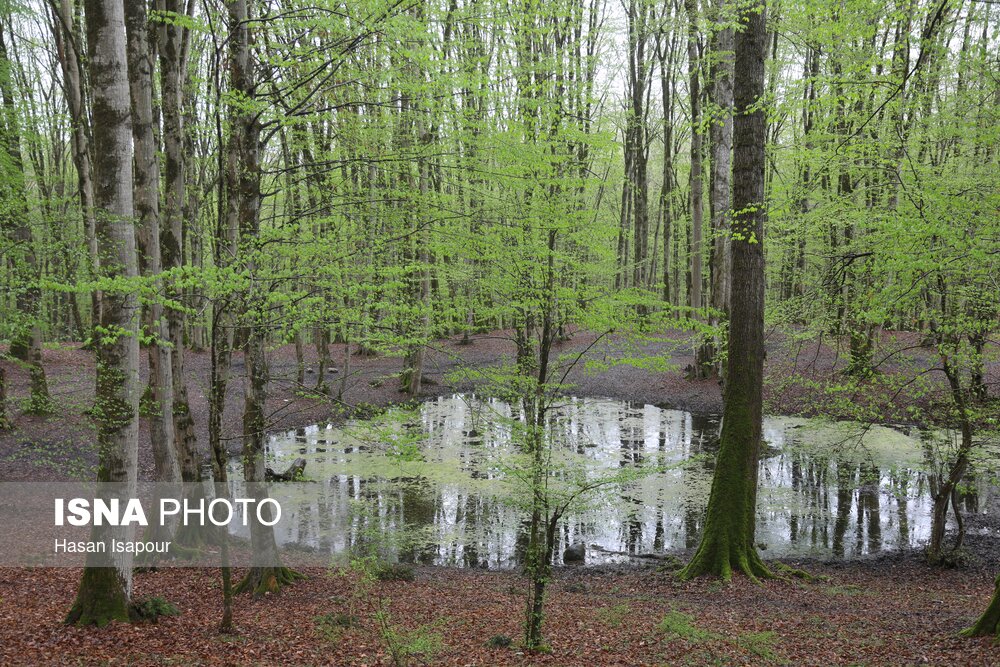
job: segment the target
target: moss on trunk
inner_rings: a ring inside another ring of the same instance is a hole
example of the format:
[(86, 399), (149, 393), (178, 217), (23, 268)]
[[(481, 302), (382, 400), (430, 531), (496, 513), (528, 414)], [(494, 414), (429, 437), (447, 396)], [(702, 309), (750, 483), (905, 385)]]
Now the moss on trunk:
[(92, 625), (102, 627), (115, 620), (129, 622), (129, 602), (125, 592), (124, 584), (117, 569), (110, 567), (87, 567), (84, 571), (76, 599), (65, 620), (66, 624), (83, 626)]
[(962, 634), (968, 637), (974, 637), (993, 636), (1000, 640), (1000, 575), (995, 579), (995, 590), (991, 602), (983, 614), (973, 626), (963, 631)]

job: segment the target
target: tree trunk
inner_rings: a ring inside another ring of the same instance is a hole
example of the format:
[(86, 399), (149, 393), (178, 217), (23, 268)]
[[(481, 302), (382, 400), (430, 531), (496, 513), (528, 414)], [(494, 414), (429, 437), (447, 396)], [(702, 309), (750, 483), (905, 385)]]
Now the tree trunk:
[[(95, 164), (95, 204), (100, 212), (97, 218), (97, 237), (102, 258), (102, 272), (106, 278), (134, 279), (138, 273), (133, 221), (131, 127), (123, 4), (114, 0), (86, 0), (86, 17), (90, 80), (93, 86), (93, 101)], [(138, 438), (138, 341), (139, 305), (134, 290), (107, 291), (103, 296), (100, 325), (102, 334), (96, 341), (97, 375), (94, 410), (99, 454), (98, 481), (124, 483), (128, 492), (134, 492), (137, 470)], [(112, 620), (128, 620), (132, 559), (128, 554), (113, 556), (114, 567), (98, 567), (94, 559), (88, 559), (75, 602), (66, 619), (67, 623), (104, 625)], [(113, 536), (123, 537), (121, 529), (94, 525), (91, 540), (105, 540)]]
[[(64, 80), (65, 91), (72, 129), (71, 136), (72, 157), (76, 171), (91, 275), (97, 276), (100, 266), (96, 234), (96, 224), (92, 161), (90, 149), (90, 129), (84, 94), (83, 73), (80, 56), (81, 40), (77, 34), (70, 0), (60, 0), (58, 8), (53, 4), (54, 39)], [(92, 326), (96, 325), (100, 318), (100, 293), (95, 289), (91, 294)]]
[(16, 307), (20, 314), (10, 346), (10, 353), (27, 366), (30, 379), (30, 400), (26, 411), (37, 414), (44, 414), (51, 411), (52, 405), (42, 361), (41, 324), (42, 320), (40, 279), (41, 275), (35, 252), (29, 215), (20, 142), (21, 132), (12, 79), (12, 68), (9, 59), (2, 25), (0, 25), (0, 93), (3, 99), (3, 117), (0, 121), (0, 148), (5, 149), (8, 159), (4, 164), (3, 182), (0, 189), (6, 204), (0, 214), (0, 228), (5, 236), (9, 234), (11, 240), (12, 266), (15, 279)]
[(690, 198), (691, 230), (689, 247), (691, 280), (689, 290), (689, 304), (691, 308), (698, 309), (702, 307), (702, 245), (703, 207), (702, 140), (702, 126), (700, 74), (700, 60), (698, 52), (697, 0), (685, 0), (684, 5), (688, 15), (688, 31), (689, 91), (691, 110), (691, 124), (692, 128), (691, 143)]
[[(125, 6), (134, 154), (134, 202), (139, 231), (138, 235), (139, 247), (138, 258), (142, 274), (156, 279), (157, 292), (161, 293), (159, 275), (161, 271), (159, 205), (159, 166), (157, 144), (153, 130), (152, 92), (153, 88), (153, 62), (146, 2), (127, 2)], [(148, 306), (147, 321), (148, 334), (155, 336), (149, 348), (149, 384), (155, 413), (148, 419), (156, 482), (181, 482), (181, 473), (174, 445), (172, 353), (162, 305), (155, 302)]]
[[(266, 386), (268, 375), (266, 352), (266, 328), (261, 320), (266, 317), (266, 295), (257, 275), (260, 247), (259, 241), (261, 172), (259, 158), (261, 128), (255, 111), (245, 108), (246, 101), (253, 100), (254, 90), (253, 72), (250, 56), (247, 0), (235, 0), (228, 3), (230, 34), (230, 89), (240, 94), (240, 106), (232, 108), (230, 151), (229, 158), (237, 176), (235, 191), (230, 190), (229, 197), (237, 197), (242, 260), (250, 280), (243, 317), (247, 334), (244, 356), (247, 378), (247, 386), (243, 418), (243, 452), (244, 478), (251, 496), (259, 501), (266, 497), (264, 446), (266, 423)], [(302, 576), (278, 565), (278, 554), (273, 529), (256, 520), (258, 515), (254, 511), (250, 515), (250, 532), (255, 565), (235, 589), (236, 593), (250, 591), (259, 596), (277, 590)]]
[(762, 424), (762, 395), (764, 352), (764, 312), (765, 280), (763, 251), (765, 151), (765, 114), (763, 109), (754, 107), (763, 94), (767, 39), (764, 8), (747, 9), (741, 18), (745, 28), (735, 37), (734, 209), (732, 252), (733, 269), (731, 299), (730, 340), (720, 445), (701, 543), (693, 558), (681, 574), (685, 579), (707, 574), (730, 578), (735, 570), (754, 578), (771, 576), (755, 549), (755, 513)]
[(1000, 640), (1000, 575), (995, 579), (995, 590), (990, 603), (986, 610), (983, 614), (973, 626), (963, 631), (963, 635), (971, 637), (993, 636)]
[[(162, 89), (162, 116), (165, 176), (164, 198), (162, 210), (161, 249), (163, 269), (167, 271), (181, 267), (184, 262), (183, 244), (184, 224), (182, 212), (185, 201), (185, 185), (181, 96), (184, 67), (182, 46), (184, 29), (176, 20), (168, 20), (159, 26), (158, 34)], [(185, 375), (184, 312), (173, 308), (166, 308), (166, 315), (170, 341), (173, 349), (171, 357), (174, 400), (173, 409), (175, 447), (184, 482), (198, 481), (200, 474), (196, 453), (196, 437), (189, 405)], [(183, 16), (183, 6), (179, 0), (163, 0), (158, 5), (164, 11)], [(171, 285), (168, 296), (177, 301), (183, 301), (183, 292)]]

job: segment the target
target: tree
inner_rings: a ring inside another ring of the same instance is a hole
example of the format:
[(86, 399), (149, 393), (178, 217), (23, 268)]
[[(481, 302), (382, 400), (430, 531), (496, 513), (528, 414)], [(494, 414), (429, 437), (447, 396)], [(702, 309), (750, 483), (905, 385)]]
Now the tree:
[[(184, 245), (185, 223), (183, 213), (186, 192), (183, 140), (184, 134), (182, 110), (183, 80), (186, 63), (183, 45), (186, 30), (184, 9), (181, 0), (163, 0), (162, 10), (158, 12), (158, 48), (161, 73), (164, 162), (164, 196), (162, 208), (161, 245), (162, 264), (164, 270), (178, 269), (184, 265)], [(167, 288), (173, 304), (166, 308), (167, 325), (172, 351), (170, 357), (172, 366), (174, 435), (177, 456), (184, 482), (198, 482), (200, 475), (197, 460), (193, 418), (190, 411), (185, 374), (185, 356), (183, 292), (171, 281)]]
[(963, 631), (963, 635), (970, 637), (974, 637), (993, 636), (1000, 640), (1000, 576), (997, 576), (995, 583), (996, 588), (990, 603), (982, 615), (973, 626)]
[(760, 558), (754, 542), (755, 530), (758, 464), (761, 441), (763, 389), (765, 268), (764, 264), (765, 180), (765, 111), (763, 103), (767, 35), (764, 3), (744, 11), (740, 18), (742, 25), (735, 38), (734, 89), (734, 132), (731, 313), (725, 390), (723, 396), (723, 417), (720, 444), (702, 538), (696, 553), (680, 575), (686, 579), (707, 574), (730, 578), (735, 570), (755, 579), (771, 575)]
[[(255, 94), (254, 64), (250, 56), (250, 25), (246, 0), (235, 0), (227, 4), (230, 35), (230, 89), (235, 98), (232, 108), (232, 134), (228, 148), (230, 165), (228, 202), (237, 212), (241, 248), (238, 252), (247, 283), (244, 313), (240, 323), (245, 329), (244, 356), (247, 378), (243, 418), (243, 462), (244, 478), (255, 497), (262, 498), (266, 494), (264, 448), (266, 432), (266, 385), (268, 378), (266, 350), (266, 295), (262, 278), (258, 273), (263, 244), (260, 235), (261, 172), (259, 159), (261, 126), (258, 113), (253, 105)], [(278, 565), (278, 554), (272, 527), (263, 525), (254, 514), (249, 526), (256, 565), (235, 588), (236, 593), (248, 591), (257, 596), (278, 591), (282, 586), (302, 577), (298, 573)]]
[(8, 54), (2, 21), (0, 21), (0, 91), (3, 113), (0, 119), (0, 147), (6, 155), (0, 155), (0, 228), (5, 238), (16, 273), (13, 289), (19, 314), (16, 327), (11, 338), (10, 354), (27, 366), (30, 378), (31, 394), (28, 411), (38, 413), (50, 412), (52, 405), (42, 361), (41, 336), (41, 273), (35, 251), (28, 206), (21, 147), (21, 131), (14, 91), (12, 64)]
[[(97, 370), (94, 413), (96, 423), (99, 461), (98, 482), (124, 484), (126, 490), (135, 488), (138, 450), (138, 338), (140, 310), (133, 285), (120, 286), (122, 281), (134, 280), (138, 276), (136, 244), (133, 223), (133, 179), (131, 121), (123, 3), (112, 0), (86, 0), (86, 16), (89, 76), (93, 86), (92, 113), (94, 120), (94, 188), (97, 238), (103, 276), (107, 281), (95, 343)], [(104, 557), (90, 554), (73, 606), (66, 618), (67, 623), (103, 625), (113, 620), (129, 620), (132, 560), (128, 554), (118, 554), (112, 560), (114, 568), (98, 562)], [(93, 540), (108, 540), (114, 529), (94, 524)]]
[[(138, 225), (138, 258), (141, 271), (155, 280), (159, 293), (162, 289), (161, 274), (159, 195), (160, 174), (157, 143), (153, 131), (153, 78), (154, 62), (146, 2), (126, 2), (125, 7), (134, 153), (134, 203)], [(174, 427), (172, 350), (161, 300), (155, 297), (147, 306), (146, 328), (153, 341), (149, 348), (149, 391), (154, 410), (149, 421), (150, 439), (153, 451), (156, 480), (162, 482), (180, 482), (181, 474), (174, 439)]]

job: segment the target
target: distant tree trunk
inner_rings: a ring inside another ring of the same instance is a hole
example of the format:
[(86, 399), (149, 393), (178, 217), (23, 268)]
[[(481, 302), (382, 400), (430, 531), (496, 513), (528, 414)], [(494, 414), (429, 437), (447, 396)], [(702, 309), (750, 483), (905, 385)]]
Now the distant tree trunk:
[(730, 578), (735, 570), (754, 578), (771, 576), (758, 554), (754, 543), (759, 455), (762, 425), (762, 397), (764, 350), (764, 310), (765, 280), (763, 251), (765, 152), (766, 123), (764, 108), (755, 107), (763, 94), (767, 40), (764, 5), (746, 9), (741, 19), (745, 26), (735, 37), (734, 108), (734, 207), (732, 252), (733, 270), (731, 293), (730, 337), (721, 438), (702, 538), (694, 557), (681, 574), (686, 578), (707, 574)]
[(725, 0), (716, 0), (715, 7), (717, 24), (712, 43), (713, 60), (712, 73), (712, 95), (715, 111), (722, 117), (714, 118), (710, 129), (712, 169), (711, 174), (711, 210), (713, 231), (711, 305), (715, 310), (725, 313), (729, 311), (729, 287), (731, 267), (729, 225), (732, 169), (733, 113), (733, 63), (732, 59), (733, 41), (733, 31), (731, 27), (720, 28), (727, 20)]
[[(235, 192), (229, 191), (229, 197), (238, 197), (239, 231), (246, 270), (250, 278), (244, 313), (247, 334), (244, 351), (247, 380), (243, 419), (243, 453), (244, 477), (252, 496), (259, 500), (266, 496), (264, 446), (266, 426), (266, 387), (268, 376), (266, 353), (266, 328), (260, 319), (266, 318), (264, 286), (258, 282), (257, 270), (260, 257), (259, 230), (260, 225), (261, 173), (259, 157), (261, 128), (257, 114), (251, 109), (244, 108), (246, 101), (253, 100), (255, 87), (250, 52), (247, 0), (237, 0), (227, 3), (230, 31), (230, 88), (241, 96), (241, 104), (233, 108), (230, 149), (237, 175)], [(256, 564), (235, 589), (236, 593), (251, 591), (256, 595), (275, 592), (301, 575), (278, 565), (278, 554), (273, 529), (256, 520), (256, 513), (251, 513), (250, 528), (253, 553)]]
[[(96, 234), (96, 223), (90, 140), (91, 135), (84, 92), (80, 47), (82, 42), (77, 33), (71, 0), (60, 0), (57, 8), (53, 2), (54, 39), (63, 77), (72, 130), (71, 143), (74, 165), (76, 169), (81, 207), (84, 221), (84, 230), (88, 252), (90, 274), (96, 276), (100, 266)], [(100, 321), (100, 292), (95, 290), (91, 293), (92, 327)]]
[(661, 223), (663, 230), (663, 264), (662, 268), (663, 286), (663, 301), (671, 303), (671, 270), (672, 264), (670, 260), (672, 231), (674, 222), (672, 189), (675, 178), (673, 164), (674, 153), (673, 126), (674, 87), (673, 72), (673, 59), (675, 51), (674, 35), (671, 31), (669, 43), (666, 36), (662, 34), (657, 46), (660, 69), (662, 102), (663, 106), (663, 159), (661, 188), (659, 202)]
[(689, 91), (691, 110), (691, 156), (690, 189), (691, 229), (689, 249), (691, 279), (689, 305), (696, 310), (702, 308), (702, 244), (703, 210), (702, 128), (700, 66), (698, 35), (698, 10), (696, 0), (685, 0), (684, 5), (688, 15), (688, 40), (687, 44), (689, 67)]
[(993, 636), (1000, 640), (1000, 575), (995, 579), (995, 590), (990, 603), (984, 613), (972, 627), (964, 630), (962, 634), (969, 637), (974, 637)]
[[(97, 216), (97, 236), (103, 261), (102, 271), (107, 278), (135, 278), (138, 273), (133, 220), (131, 126), (123, 4), (114, 0), (86, 0), (86, 17), (89, 73), (93, 88), (93, 101), (95, 164), (95, 203), (101, 215)], [(129, 490), (136, 484), (138, 443), (138, 327), (140, 316), (138, 301), (134, 291), (128, 289), (103, 294), (100, 326), (104, 334), (95, 341), (97, 359), (95, 413), (99, 458), (98, 481), (124, 483)], [(132, 562), (128, 554), (113, 556), (114, 567), (99, 567), (90, 559), (84, 570), (75, 602), (66, 619), (67, 623), (103, 625), (112, 620), (128, 620)], [(106, 525), (92, 528), (92, 540), (105, 540), (121, 532)]]
[[(183, 147), (182, 84), (185, 64), (183, 60), (183, 35), (186, 28), (175, 20), (167, 20), (158, 26), (159, 56), (162, 86), (161, 97), (165, 176), (164, 198), (162, 207), (161, 250), (163, 269), (168, 271), (184, 265), (184, 221), (182, 213), (185, 202), (185, 181)], [(196, 453), (196, 437), (188, 399), (185, 370), (184, 312), (173, 308), (167, 308), (166, 312), (170, 341), (173, 347), (171, 358), (174, 399), (173, 411), (175, 445), (183, 479), (186, 482), (198, 481), (200, 474)], [(179, 0), (161, 0), (160, 10), (183, 16), (183, 6)], [(169, 293), (172, 299), (183, 301), (182, 290), (171, 286)]]
[(946, 561), (948, 555), (944, 550), (948, 511), (950, 506), (955, 514), (958, 532), (950, 553), (954, 553), (961, 549), (964, 539), (964, 526), (961, 516), (961, 509), (957, 502), (957, 490), (969, 467), (971, 453), (974, 446), (972, 418), (969, 412), (966, 394), (958, 370), (953, 367), (946, 355), (942, 354), (942, 366), (949, 384), (952, 401), (959, 423), (961, 438), (956, 457), (951, 463), (948, 474), (941, 479), (933, 496), (931, 534), (927, 549), (928, 561), (932, 564), (939, 564)]
[[(716, 26), (712, 38), (711, 94), (713, 113), (709, 134), (711, 155), (710, 206), (713, 237), (710, 265), (711, 287), (710, 296), (713, 313), (710, 317), (710, 324), (719, 325), (729, 311), (729, 285), (731, 269), (731, 242), (729, 230), (732, 137), (733, 130), (732, 107), (733, 102), (732, 63), (733, 33), (731, 27), (721, 27), (727, 24), (725, 0), (716, 0), (714, 8)], [(705, 339), (697, 352), (695, 365), (699, 376), (706, 377), (717, 374), (722, 370), (717, 360), (722, 341), (717, 334)]]
[[(126, 2), (125, 7), (134, 154), (134, 202), (139, 231), (137, 235), (139, 243), (138, 259), (142, 273), (157, 280), (157, 287), (161, 286), (158, 276), (161, 272), (159, 201), (159, 171), (158, 148), (153, 129), (152, 93), (153, 89), (153, 54), (149, 37), (150, 28), (145, 2)], [(181, 474), (174, 443), (172, 354), (162, 305), (154, 302), (148, 306), (147, 321), (148, 333), (156, 337), (149, 347), (149, 384), (155, 412), (149, 420), (150, 435), (156, 481), (164, 482), (180, 482)]]
[[(428, 333), (430, 325), (431, 293), (431, 280), (430, 257), (427, 248), (430, 241), (430, 229), (425, 227), (419, 235), (419, 249), (417, 255), (419, 270), (417, 281), (416, 298), (421, 311), (416, 334), (420, 339), (412, 346), (409, 357), (407, 385), (405, 388), (409, 396), (418, 396), (422, 388), (425, 345), (423, 339)], [(418, 186), (421, 199), (420, 210), (426, 210), (428, 206), (427, 198), (429, 194), (429, 166), (427, 157), (422, 156), (419, 160), (419, 175)], [(429, 132), (425, 131), (422, 120), (418, 125), (422, 153), (426, 151), (431, 139)]]
[(41, 303), (40, 271), (35, 252), (25, 188), (21, 146), (21, 131), (12, 79), (12, 69), (8, 54), (2, 25), (0, 25), (0, 93), (3, 99), (3, 117), (0, 121), (0, 148), (5, 149), (9, 160), (5, 165), (0, 192), (7, 201), (0, 216), (0, 230), (12, 239), (13, 271), (16, 278), (16, 305), (21, 317), (10, 345), (10, 353), (27, 366), (30, 379), (30, 402), (27, 411), (42, 414), (49, 412), (52, 406), (42, 361), (41, 324), (42, 320)]

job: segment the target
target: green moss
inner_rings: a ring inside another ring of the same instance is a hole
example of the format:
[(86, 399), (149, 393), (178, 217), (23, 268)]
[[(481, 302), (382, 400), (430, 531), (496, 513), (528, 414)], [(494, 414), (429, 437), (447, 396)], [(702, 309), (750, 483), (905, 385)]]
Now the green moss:
[(620, 626), (624, 621), (632, 612), (631, 607), (627, 604), (621, 604), (611, 607), (606, 607), (597, 610), (596, 614), (599, 620), (610, 627), (616, 628)]
[(700, 628), (696, 625), (693, 617), (680, 611), (672, 610), (665, 614), (657, 626), (657, 630), (672, 639), (681, 639), (691, 643), (698, 643), (718, 639), (718, 635)]
[(118, 571), (114, 568), (106, 567), (86, 567), (83, 573), (75, 601), (65, 620), (65, 624), (83, 626), (92, 625), (103, 627), (114, 621), (130, 622), (130, 609), (123, 582)]

